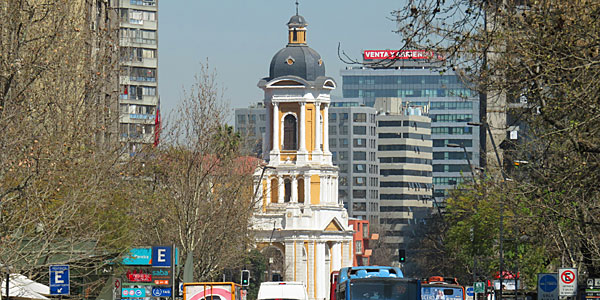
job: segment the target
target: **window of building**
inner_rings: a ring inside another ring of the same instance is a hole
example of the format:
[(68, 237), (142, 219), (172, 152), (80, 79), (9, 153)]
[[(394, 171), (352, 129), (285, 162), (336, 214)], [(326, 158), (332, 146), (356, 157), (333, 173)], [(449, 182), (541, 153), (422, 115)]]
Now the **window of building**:
[(366, 147), (367, 143), (367, 139), (354, 139), (353, 142), (354, 147)]
[(340, 128), (340, 135), (347, 135), (349, 132), (349, 127), (346, 125), (341, 125)]
[(341, 186), (345, 186), (349, 185), (347, 183), (347, 177), (339, 177), (339, 185)]
[(357, 134), (364, 135), (366, 134), (366, 126), (353, 126), (353, 134)]
[(347, 148), (349, 144), (349, 142), (347, 138), (342, 138), (340, 139), (339, 140), (340, 144), (338, 145), (341, 147)]
[(289, 114), (284, 119), (284, 141), (283, 150), (296, 150), (297, 148), (296, 122), (296, 118), (293, 115)]
[(362, 151), (357, 151), (353, 152), (353, 160), (366, 160), (366, 152)]
[(246, 122), (246, 115), (238, 115), (237, 118), (239, 120), (237, 120), (239, 124), (245, 124)]
[(354, 113), (353, 116), (353, 121), (356, 122), (366, 122), (367, 119), (366, 114), (367, 113)]
[(357, 186), (366, 186), (366, 177), (354, 177), (354, 185)]
[(340, 120), (340, 121), (347, 120), (348, 120), (348, 113), (341, 113), (339, 114)]
[(360, 254), (362, 254), (362, 240), (358, 240), (357, 242), (356, 240), (355, 246), (356, 244), (355, 249), (355, 253)]
[(366, 164), (354, 164), (354, 169), (353, 169), (355, 173), (366, 173)]
[(333, 125), (331, 126), (329, 126), (329, 134), (332, 135), (337, 135), (337, 126)]
[(349, 159), (348, 152), (349, 151), (340, 151), (339, 154), (339, 159), (342, 160), (347, 160)]
[(335, 113), (330, 113), (329, 115), (329, 119), (331, 122), (335, 122), (337, 119), (337, 114)]
[(354, 202), (352, 205), (352, 210), (355, 211), (359, 211), (363, 212), (366, 211), (366, 203), (362, 203)]
[(329, 146), (332, 147), (337, 147), (337, 139), (333, 138), (334, 139), (329, 139)]
[(339, 172), (342, 173), (348, 173), (348, 164), (339, 164)]
[(366, 190), (353, 190), (353, 198), (358, 199), (365, 199), (366, 197)]

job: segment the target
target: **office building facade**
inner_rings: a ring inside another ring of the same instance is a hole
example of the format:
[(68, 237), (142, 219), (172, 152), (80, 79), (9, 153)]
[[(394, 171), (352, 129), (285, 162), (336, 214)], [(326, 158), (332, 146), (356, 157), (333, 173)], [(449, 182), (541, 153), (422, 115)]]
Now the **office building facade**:
[(259, 102), (246, 108), (237, 108), (234, 110), (235, 116), (235, 123), (234, 127), (235, 131), (241, 135), (244, 140), (247, 151), (260, 157), (261, 157), (264, 150), (263, 140), (265, 136), (267, 126), (266, 119), (266, 109), (263, 102)]
[(120, 75), (119, 82), (120, 86), (119, 107), (120, 116), (119, 121), (119, 133), (122, 144), (126, 147), (125, 152), (135, 154), (141, 147), (158, 143), (159, 120), (158, 67), (158, 0), (118, 0), (117, 4), (119, 17), (119, 41)]
[(339, 176), (338, 197), (343, 203), (352, 218), (378, 223), (379, 213), (379, 168), (376, 156), (377, 144), (375, 132), (376, 128), (376, 110), (371, 107), (359, 106), (357, 102), (332, 102), (332, 106), (329, 111), (329, 145), (331, 150), (333, 164), (339, 167)]
[[(434, 204), (441, 205), (449, 190), (454, 188), (471, 174), (469, 166), (463, 149), (446, 147), (449, 143), (464, 146), (475, 169), (479, 164), (480, 143), (479, 136), (480, 127), (468, 126), (467, 122), (479, 122), (479, 99), (477, 94), (466, 87), (455, 72), (440, 69), (441, 64), (422, 52), (412, 55), (403, 55), (410, 52), (394, 51), (383, 51), (367, 51), (363, 53), (365, 61), (365, 66), (351, 68), (341, 71), (343, 96), (346, 101), (357, 101), (368, 106), (374, 106), (376, 98), (389, 97), (400, 97), (404, 103), (419, 106), (428, 106), (431, 120), (431, 136), (433, 143), (433, 196)], [(380, 60), (370, 60), (374, 53), (391, 53), (392, 54), (379, 56)]]
[(415, 106), (408, 103), (403, 104), (400, 98), (377, 98), (375, 105), (376, 109), (380, 112), (377, 117), (377, 128), (378, 146), (377, 157), (379, 161), (380, 171), (379, 183), (380, 191), (380, 223), (385, 231), (385, 242), (401, 249), (405, 247), (407, 239), (414, 235), (410, 232), (423, 221), (430, 214), (432, 205), (432, 157), (431, 120), (428, 116), (428, 106)]

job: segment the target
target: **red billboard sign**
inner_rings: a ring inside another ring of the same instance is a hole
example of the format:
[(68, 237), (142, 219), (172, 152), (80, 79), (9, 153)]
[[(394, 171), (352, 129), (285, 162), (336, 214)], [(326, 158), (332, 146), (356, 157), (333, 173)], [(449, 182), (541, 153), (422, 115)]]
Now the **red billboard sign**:
[(126, 278), (128, 282), (152, 282), (152, 274), (145, 270), (142, 269), (138, 270), (128, 270), (126, 273)]
[(363, 53), (363, 60), (372, 60), (376, 59), (380, 60), (405, 59), (430, 59), (435, 57), (433, 51), (423, 50), (365, 50)]

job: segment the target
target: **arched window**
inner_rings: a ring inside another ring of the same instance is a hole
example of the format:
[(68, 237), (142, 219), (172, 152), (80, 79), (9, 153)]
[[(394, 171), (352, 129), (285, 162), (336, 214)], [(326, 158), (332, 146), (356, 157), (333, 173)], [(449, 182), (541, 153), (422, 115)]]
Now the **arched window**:
[(284, 119), (284, 141), (283, 150), (297, 150), (297, 137), (296, 133), (297, 123), (296, 118), (292, 115), (287, 115)]
[(291, 198), (291, 180), (287, 178), (284, 181), (284, 188), (285, 192), (284, 197), (284, 202), (290, 202)]
[(305, 199), (304, 191), (305, 187), (304, 186), (304, 179), (299, 179), (298, 182), (298, 202), (300, 203), (304, 203)]

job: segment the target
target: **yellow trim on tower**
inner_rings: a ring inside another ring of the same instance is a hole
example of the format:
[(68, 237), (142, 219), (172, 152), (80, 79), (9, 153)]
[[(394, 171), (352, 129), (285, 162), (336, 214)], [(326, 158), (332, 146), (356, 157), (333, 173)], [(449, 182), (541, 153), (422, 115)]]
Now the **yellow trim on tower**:
[(354, 252), (352, 251), (354, 242), (350, 242), (348, 243), (349, 245), (349, 256), (348, 258), (351, 265), (353, 261), (353, 258)]
[(325, 231), (342, 231), (342, 229), (335, 220), (334, 218), (327, 226), (325, 229)]
[(320, 176), (318, 175), (313, 175), (309, 178), (311, 178), (311, 186), (310, 190), (311, 198), (311, 205), (316, 205), (320, 204)]
[(309, 265), (308, 261), (309, 255), (308, 241), (304, 241), (304, 246), (306, 254), (307, 261), (306, 262), (306, 279), (307, 285), (306, 284), (307, 295), (309, 292), (309, 282), (310, 276), (309, 269)]
[(314, 104), (310, 103), (306, 103), (305, 108), (305, 147), (309, 153), (313, 152), (315, 143), (314, 142), (314, 117), (314, 111), (315, 107)]
[(340, 243), (341, 252), (340, 255), (340, 259), (341, 259), (340, 263), (341, 267), (344, 267), (343, 259), (344, 255), (344, 243), (342, 243), (344, 242)]
[(332, 272), (333, 270), (333, 245), (331, 244), (326, 244), (329, 249), (329, 277)]
[(293, 242), (294, 248), (294, 281), (297, 281), (297, 263), (298, 259), (297, 254), (297, 243), (294, 239), (294, 244)]

